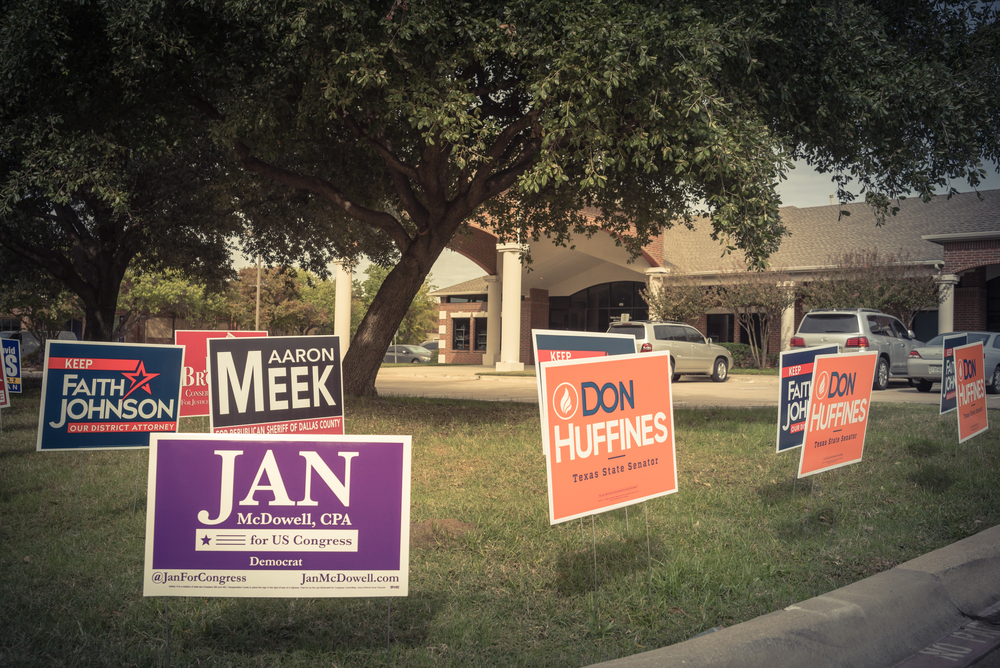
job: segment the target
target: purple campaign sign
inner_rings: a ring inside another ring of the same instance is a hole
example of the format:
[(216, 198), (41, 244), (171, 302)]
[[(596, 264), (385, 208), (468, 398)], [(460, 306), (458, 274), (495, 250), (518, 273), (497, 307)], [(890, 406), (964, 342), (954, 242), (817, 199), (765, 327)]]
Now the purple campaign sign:
[(277, 436), (201, 434), (154, 435), (151, 442), (144, 584), (144, 595), (251, 597), (358, 597), (407, 595), (410, 485), (410, 436)]

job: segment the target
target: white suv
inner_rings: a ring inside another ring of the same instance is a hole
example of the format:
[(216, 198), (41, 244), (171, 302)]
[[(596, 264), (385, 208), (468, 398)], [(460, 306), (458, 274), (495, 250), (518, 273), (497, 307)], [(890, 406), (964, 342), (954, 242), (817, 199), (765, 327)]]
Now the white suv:
[(854, 308), (850, 309), (814, 309), (806, 314), (800, 324), (797, 332), (790, 343), (792, 349), (837, 344), (841, 353), (865, 352), (874, 351), (879, 353), (873, 385), (874, 390), (886, 390), (890, 376), (907, 378), (907, 362), (911, 349), (924, 345), (898, 319), (874, 309)]
[(631, 335), (636, 339), (640, 352), (667, 350), (671, 353), (672, 380), (676, 382), (682, 374), (710, 375), (713, 381), (724, 382), (728, 379), (728, 371), (732, 366), (733, 360), (729, 351), (707, 339), (695, 328), (681, 322), (667, 321), (629, 321), (612, 324), (607, 333)]

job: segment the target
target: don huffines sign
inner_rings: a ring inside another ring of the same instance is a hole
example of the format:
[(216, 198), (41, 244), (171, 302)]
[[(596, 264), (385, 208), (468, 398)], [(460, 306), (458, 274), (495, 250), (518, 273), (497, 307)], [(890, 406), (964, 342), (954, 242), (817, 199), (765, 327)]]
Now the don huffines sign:
[(209, 391), (211, 429), (214, 433), (278, 434), (344, 434), (340, 341), (338, 336), (301, 336), (236, 339), (208, 339)]
[(151, 432), (176, 432), (179, 411), (182, 350), (181, 346), (67, 341), (50, 340), (46, 342), (45, 361), (36, 450), (45, 450), (143, 448), (148, 447)]
[(144, 595), (243, 597), (362, 597), (407, 595), (411, 445), (409, 436), (269, 436), (182, 434), (155, 437), (151, 444), (148, 482)]
[(546, 410), (542, 414), (543, 443), (546, 449), (550, 519), (552, 524), (625, 506), (678, 491), (670, 380), (670, 358), (666, 351), (642, 354), (622, 355), (542, 364), (541, 369)]

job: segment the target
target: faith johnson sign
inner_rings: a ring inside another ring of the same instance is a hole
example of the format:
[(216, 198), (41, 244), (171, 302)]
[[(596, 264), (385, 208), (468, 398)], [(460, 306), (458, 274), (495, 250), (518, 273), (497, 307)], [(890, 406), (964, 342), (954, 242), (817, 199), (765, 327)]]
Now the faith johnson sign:
[(176, 432), (179, 405), (182, 347), (173, 345), (131, 344), (48, 340), (46, 346), (37, 445), (37, 451), (147, 448), (151, 432)]
[(986, 431), (988, 427), (988, 414), (987, 410), (983, 342), (954, 347), (954, 354), (957, 389), (958, 428), (960, 443)]
[(968, 345), (968, 335), (963, 335), (945, 336), (942, 341), (942, 358), (943, 366), (941, 382), (940, 403), (940, 415), (957, 409), (957, 385), (954, 355), (954, 347)]
[(541, 368), (546, 408), (542, 416), (543, 440), (546, 444), (550, 523), (554, 524), (633, 504), (678, 491), (671, 396), (669, 355), (666, 351), (546, 363)]
[(2, 362), (3, 372), (7, 391), (11, 393), (21, 393), (22, 389), (22, 376), (20, 356), (20, 342), (15, 339), (2, 339), (2, 356), (0, 356), (0, 362)]
[(267, 336), (267, 331), (227, 331), (205, 330), (177, 330), (175, 334), (175, 343), (184, 347), (181, 405), (180, 410), (180, 417), (209, 416), (209, 407), (207, 371), (207, 339), (212, 338), (229, 338), (262, 337)]
[(270, 436), (179, 434), (155, 436), (151, 443), (148, 483), (145, 566), (143, 592), (145, 596), (287, 597), (344, 597), (407, 596), (408, 572), (411, 445), (410, 436)]
[(798, 477), (804, 477), (861, 461), (863, 452), (873, 382), (878, 352), (817, 356), (814, 364), (813, 385), (809, 402), (806, 427), (799, 467)]
[(211, 430), (215, 433), (277, 434), (344, 434), (344, 422), (340, 339), (336, 336), (295, 336), (258, 338), (208, 339), (210, 389), (209, 393)]
[(779, 387), (779, 416), (777, 428), (777, 441), (776, 452), (780, 453), (801, 446), (803, 441), (815, 359), (816, 355), (834, 354), (838, 353), (838, 346), (817, 347), (801, 350), (780, 352), (781, 381)]

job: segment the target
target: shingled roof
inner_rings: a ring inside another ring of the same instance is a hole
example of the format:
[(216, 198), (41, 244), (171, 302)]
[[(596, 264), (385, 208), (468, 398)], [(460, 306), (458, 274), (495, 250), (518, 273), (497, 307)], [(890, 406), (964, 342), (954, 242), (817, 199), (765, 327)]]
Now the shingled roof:
[[(953, 234), (1000, 233), (1000, 189), (981, 192), (982, 199), (975, 193), (963, 193), (951, 197), (937, 196), (926, 204), (918, 198), (900, 200), (898, 215), (888, 217), (881, 227), (877, 226), (873, 211), (864, 203), (803, 208), (785, 207), (780, 210), (781, 219), (791, 234), (782, 240), (780, 248), (769, 260), (774, 268), (789, 271), (802, 271), (831, 265), (831, 259), (846, 252), (875, 249), (882, 253), (904, 253), (914, 262), (928, 264), (944, 261), (943, 246), (921, 237)], [(731, 268), (732, 258), (722, 257), (723, 247), (710, 238), (711, 224), (706, 220), (697, 222), (695, 231), (680, 226), (664, 233), (664, 256), (667, 267), (680, 274), (708, 274)], [(841, 216), (842, 210), (851, 214)]]

